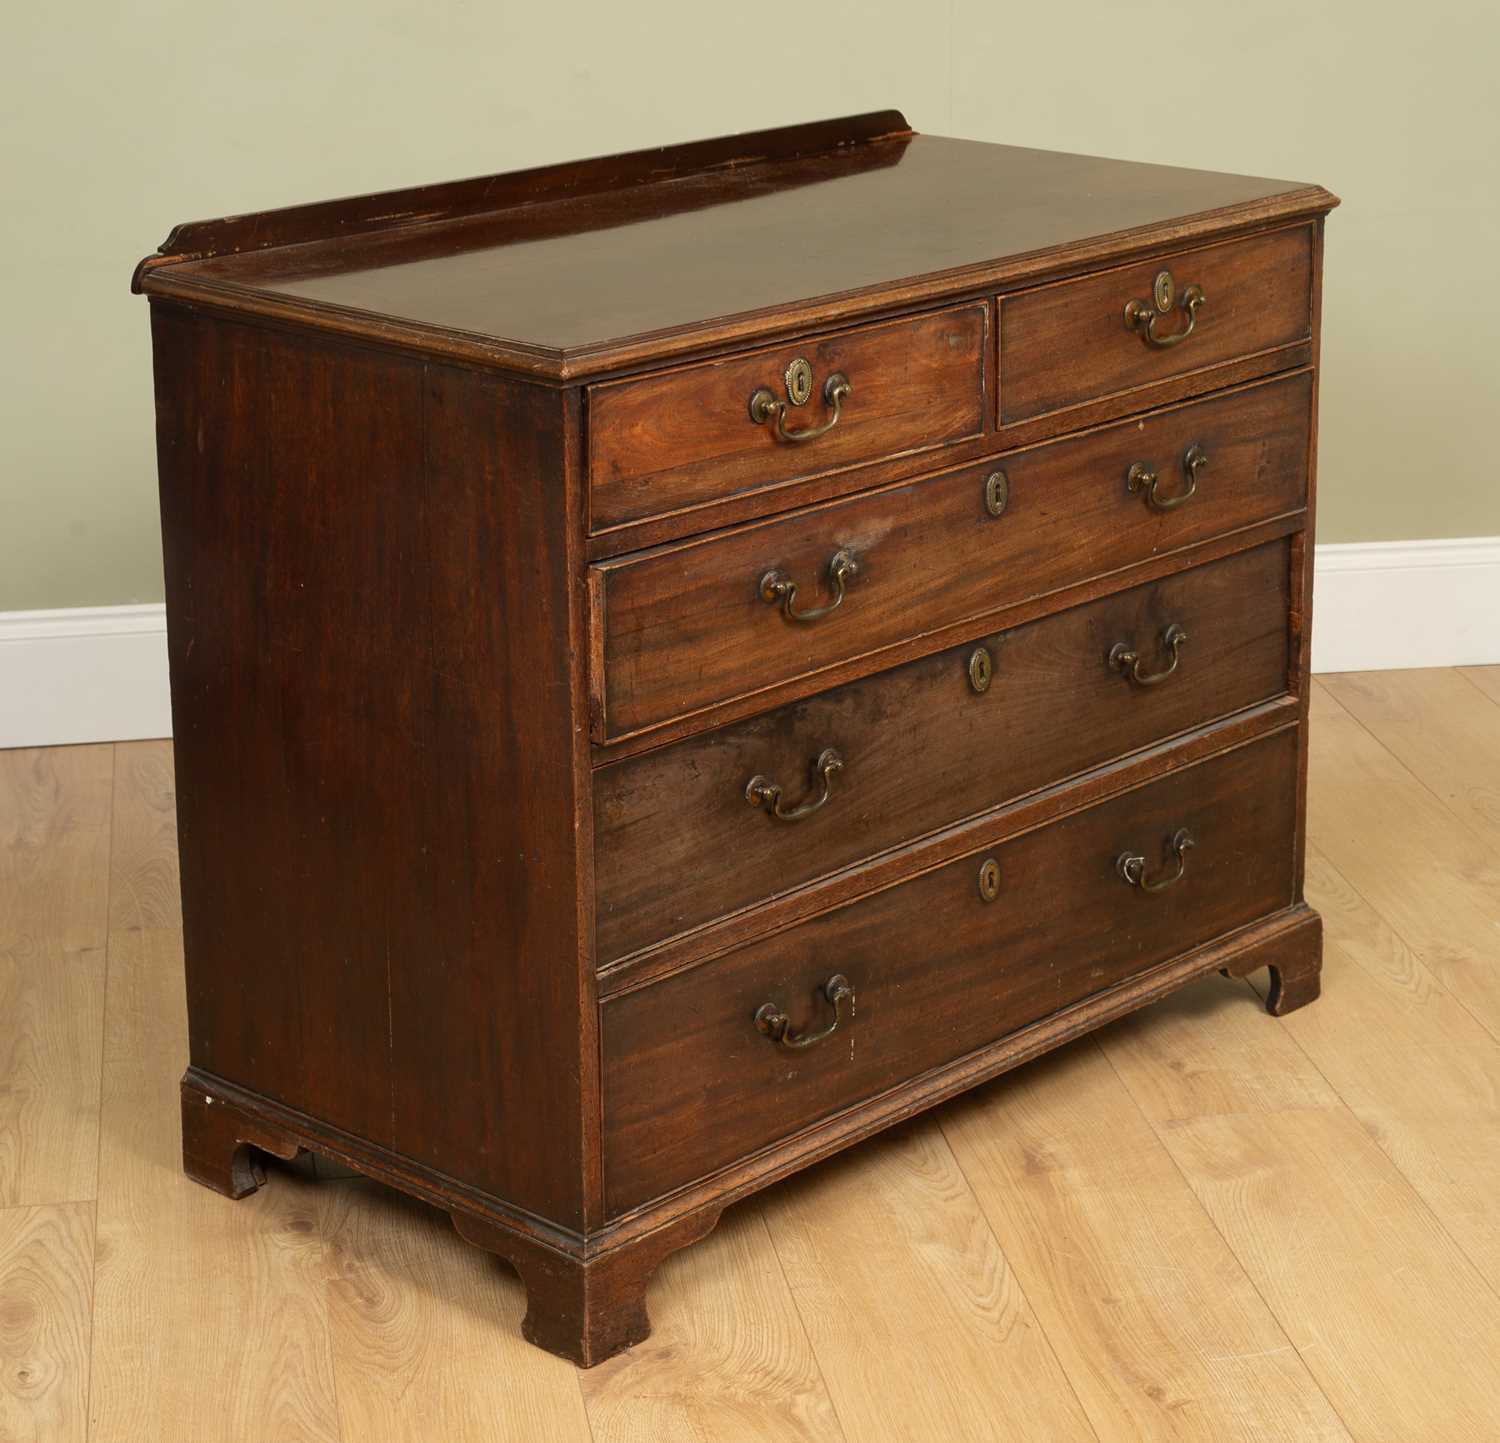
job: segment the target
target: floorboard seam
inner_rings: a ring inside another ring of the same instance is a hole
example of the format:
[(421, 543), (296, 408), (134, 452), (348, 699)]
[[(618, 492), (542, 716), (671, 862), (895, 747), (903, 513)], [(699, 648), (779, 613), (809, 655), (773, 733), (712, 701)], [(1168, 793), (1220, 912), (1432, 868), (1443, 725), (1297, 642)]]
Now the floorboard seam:
[[(1265, 1309), (1267, 1315), (1300, 1361), (1309, 1383), (1325, 1401), (1332, 1416), (1337, 1419), (1351, 1443), (1356, 1443), (1359, 1436), (1328, 1394), (1303, 1353), (1291, 1336), (1287, 1323), (1269, 1301), (1230, 1240), (1224, 1233), (1166, 1142), (1156, 1122), (1140, 1103), (1101, 1039), (1097, 1043), (1125, 1094), (1131, 1098), (1185, 1187), (1209, 1225), (1220, 1238), (1228, 1254)], [(1243, 978), (1246, 988), (1257, 1001), (1262, 1001), (1247, 978)], [(1340, 1097), (1340, 1105), (1349, 1110)]]
[[(939, 1133), (972, 1198), (987, 1231), (993, 1239), (1018, 1291), (1029, 1309), (1041, 1336), (1077, 1404), (1078, 1409), (1096, 1443), (1100, 1443), (1100, 1438), (1094, 1421), (1079, 1392), (1076, 1384), (1062, 1361), (1040, 1314), (1032, 1303), (1019, 1273), (1011, 1261), (968, 1173), (943, 1124), (944, 1108), (939, 1108), (935, 1116)], [(1097, 1041), (1091, 1037), (1088, 1042), (1097, 1047)]]
[[(1500, 1038), (1485, 1019), (1470, 1008), (1461, 994), (1448, 985), (1423, 958), (1420, 950), (1391, 918), (1360, 887), (1353, 883), (1335, 859), (1314, 837), (1309, 836), (1309, 847), (1314, 850), (1325, 865), (1338, 876), (1351, 893), (1359, 899), (1401, 943), (1432, 986), (1441, 991), (1456, 1003), (1496, 1045), (1500, 1047)], [(1346, 952), (1352, 963), (1368, 974), (1356, 958)]]
[(84, 1439), (93, 1438), (92, 1392), (94, 1381), (94, 1344), (96, 1329), (95, 1311), (98, 1294), (99, 1226), (99, 1198), (102, 1176), (103, 1099), (105, 1095), (109, 1005), (113, 935), (111, 924), (113, 912), (116, 811), (115, 803), (119, 769), (118, 744), (110, 744), (109, 804), (106, 838), (104, 923), (104, 972), (100, 996), (98, 1089), (95, 1120), (96, 1144), (94, 1194), (92, 1201), (92, 1233), (89, 1263), (88, 1374), (85, 1390)]
[(786, 1295), (792, 1304), (794, 1314), (806, 1340), (809, 1352), (820, 1383), (839, 1430), (839, 1437), (846, 1443), (850, 1443), (850, 1435), (838, 1407), (837, 1401), (827, 1381), (827, 1375), (798, 1300), (766, 1215), (763, 1202), (758, 1198), (754, 1204), (759, 1223), (778, 1265)]

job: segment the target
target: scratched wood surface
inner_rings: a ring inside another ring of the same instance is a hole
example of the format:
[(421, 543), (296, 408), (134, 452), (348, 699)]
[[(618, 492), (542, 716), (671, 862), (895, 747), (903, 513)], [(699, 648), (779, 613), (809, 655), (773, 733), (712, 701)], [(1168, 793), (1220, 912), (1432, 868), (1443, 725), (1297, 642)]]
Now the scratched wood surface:
[(1351, 1440), (1367, 1443), (1500, 1438), (1500, 684), (1500, 668), (1322, 678), (1314, 690), (1308, 892), (1329, 930), (1323, 1000), (1280, 1021), (1261, 1014), (1247, 982), (1214, 978), (729, 1212), (716, 1235), (665, 1265), (649, 1294), (657, 1330), (648, 1342), (586, 1375), (519, 1341), (523, 1293), (505, 1266), (459, 1242), (443, 1219), (368, 1182), (284, 1167), (253, 1198), (230, 1204), (180, 1176), (176, 1101), (184, 1028), (170, 745), (161, 743), (0, 753), (0, 1436), (7, 1443), (467, 1440), (867, 1443), (877, 1440)]

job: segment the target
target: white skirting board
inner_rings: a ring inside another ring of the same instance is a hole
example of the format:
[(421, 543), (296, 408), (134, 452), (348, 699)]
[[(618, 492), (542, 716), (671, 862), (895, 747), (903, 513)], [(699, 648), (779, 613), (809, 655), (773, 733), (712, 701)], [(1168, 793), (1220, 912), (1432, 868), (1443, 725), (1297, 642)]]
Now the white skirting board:
[(165, 609), (161, 604), (0, 613), (0, 748), (9, 748), (165, 737), (171, 734)]
[[(1426, 541), (1322, 545), (1316, 552), (1313, 667), (1321, 672), (1500, 663), (1500, 537)], [(0, 748), (166, 737), (171, 731), (164, 607), (157, 605), (126, 606), (0, 613)]]
[(1500, 664), (1500, 538), (1496, 537), (1318, 545), (1315, 555), (1312, 664), (1315, 672), (1328, 672)]

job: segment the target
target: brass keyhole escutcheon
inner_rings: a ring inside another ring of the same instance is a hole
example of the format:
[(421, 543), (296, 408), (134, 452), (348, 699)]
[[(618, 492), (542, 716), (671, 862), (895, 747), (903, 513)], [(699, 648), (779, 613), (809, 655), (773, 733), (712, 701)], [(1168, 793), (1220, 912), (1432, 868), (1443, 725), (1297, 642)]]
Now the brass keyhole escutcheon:
[(967, 670), (970, 683), (974, 693), (982, 694), (989, 688), (993, 674), (993, 663), (991, 655), (987, 648), (980, 646), (975, 649), (969, 657)]
[(999, 890), (1000, 874), (998, 863), (994, 857), (984, 861), (980, 869), (978, 882), (980, 896), (984, 902), (993, 902), (997, 898)]
[(1155, 278), (1153, 289), (1154, 304), (1158, 312), (1164, 315), (1169, 314), (1173, 308), (1175, 297), (1174, 280), (1169, 270), (1162, 270)]
[(984, 495), (986, 509), (990, 515), (998, 517), (1005, 511), (1008, 501), (1008, 479), (1005, 471), (997, 471), (990, 474), (985, 482)]
[(791, 362), (784, 374), (787, 395), (790, 402), (796, 406), (805, 405), (812, 395), (813, 375), (810, 363), (804, 358), (798, 357)]

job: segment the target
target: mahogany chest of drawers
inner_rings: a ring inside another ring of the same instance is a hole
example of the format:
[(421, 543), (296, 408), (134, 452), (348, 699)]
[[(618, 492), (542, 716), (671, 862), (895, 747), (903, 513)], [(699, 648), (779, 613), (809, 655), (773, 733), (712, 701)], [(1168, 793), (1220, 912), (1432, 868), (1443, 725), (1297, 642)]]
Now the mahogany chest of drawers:
[(1321, 929), (1301, 894), (1321, 233), (1334, 196), (1314, 186), (919, 137), (890, 112), (515, 174), (177, 227), (135, 278), (152, 303), (191, 1045), (182, 1103), (186, 1171), (232, 1197), (262, 1181), (257, 1155), (315, 1150), (449, 1211), (463, 1236), (512, 1260), (529, 1290), (528, 1337), (587, 1366), (644, 1337), (649, 1274), (745, 1194), (1211, 970), (1270, 968), (1272, 1012), (1317, 996)]

